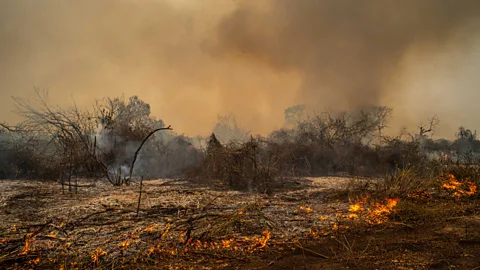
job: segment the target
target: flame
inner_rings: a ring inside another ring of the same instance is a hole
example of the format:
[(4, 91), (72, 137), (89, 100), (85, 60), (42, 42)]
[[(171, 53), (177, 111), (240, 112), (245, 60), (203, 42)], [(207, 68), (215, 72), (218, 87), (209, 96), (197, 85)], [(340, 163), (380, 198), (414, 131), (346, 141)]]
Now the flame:
[(35, 259), (33, 259), (28, 262), (31, 264), (38, 264), (40, 262), (40, 258), (38, 257)]
[[(355, 220), (359, 218), (358, 213), (363, 212), (365, 209), (361, 206), (364, 205), (369, 197), (369, 195), (367, 195), (360, 201), (350, 205), (348, 210), (350, 213), (348, 216), (348, 218)], [(334, 228), (335, 231), (338, 228)]]
[(368, 194), (365, 196), (359, 201), (349, 206), (349, 212), (354, 213), (361, 212), (365, 210), (362, 206), (366, 204), (368, 199), (371, 196)]
[(91, 252), (92, 260), (92, 261), (94, 264), (98, 264), (100, 260), (101, 257), (106, 255), (108, 253), (101, 248), (97, 248), (95, 251)]
[(259, 244), (259, 248), (261, 249), (265, 247), (266, 247), (268, 241), (271, 237), (270, 231), (267, 229), (263, 232), (262, 233), (263, 237), (260, 239)]
[(25, 236), (25, 245), (21, 253), (19, 254), (21, 255), (25, 255), (33, 249), (31, 249), (32, 239), (32, 235), (34, 234), (30, 233)]
[(355, 220), (359, 218), (358, 214), (352, 213), (348, 215), (348, 217), (353, 220)]
[(477, 187), (475, 183), (469, 181), (465, 181), (461, 182), (458, 180), (456, 178), (453, 174), (448, 174), (447, 178), (442, 185), (442, 187), (448, 191), (452, 192), (452, 197), (455, 197), (460, 198), (464, 196), (470, 196), (475, 195), (477, 191)]
[[(360, 218), (360, 217), (364, 217), (368, 224), (380, 224), (386, 221), (388, 217), (392, 211), (396, 206), (400, 200), (399, 198), (388, 198), (384, 200), (386, 200), (386, 204), (375, 203), (374, 206), (367, 209), (363, 207), (367, 202), (369, 195), (367, 195), (360, 201), (353, 204), (349, 206), (349, 210), (347, 210), (351, 213), (347, 216), (349, 219), (356, 220)], [(338, 229), (338, 224), (336, 227), (334, 224), (334, 230)], [(362, 215), (365, 211), (367, 213)]]
[(349, 212), (359, 212), (363, 211), (363, 208), (361, 207), (361, 203), (355, 203), (357, 204), (350, 205), (349, 210)]
[(446, 182), (441, 186), (444, 187), (446, 189), (456, 190), (457, 189), (463, 184), (457, 180), (454, 175), (450, 174), (449, 173), (447, 182)]
[(147, 252), (147, 256), (150, 256), (155, 253), (155, 248), (154, 247), (150, 247)]
[(236, 240), (232, 238), (233, 239), (226, 240), (222, 240), (223, 248), (226, 248), (227, 249), (232, 247), (232, 243)]
[[(220, 240), (219, 242), (203, 242), (197, 239), (198, 240), (189, 239), (186, 244), (185, 248), (181, 252), (186, 253), (190, 250), (198, 250), (202, 249), (207, 250), (224, 250), (238, 251), (251, 252), (256, 249), (262, 249), (266, 247), (269, 241), (272, 237), (271, 232), (267, 229), (265, 229), (260, 236), (258, 235), (251, 237), (244, 237), (241, 239), (234, 237), (227, 239)], [(172, 249), (161, 249), (161, 252), (164, 252), (173, 255), (177, 254), (178, 250), (172, 251)]]
[(164, 231), (161, 236), (161, 238), (165, 237), (168, 232), (169, 232), (171, 224), (170, 226), (170, 222), (169, 224), (168, 222)]
[(469, 185), (469, 192), (468, 190), (467, 195), (473, 195), (475, 194), (477, 190), (477, 186), (472, 182), (470, 182)]
[[(311, 213), (313, 211), (310, 206), (300, 206), (299, 208), (303, 214), (307, 213)], [(299, 211), (295, 209), (294, 212), (295, 212)]]
[(388, 198), (386, 199), (387, 203), (388, 204), (384, 205), (377, 203), (375, 204), (375, 208), (369, 212), (367, 221), (371, 224), (380, 224), (384, 222), (388, 219), (388, 217), (392, 211), (396, 206), (400, 200), (399, 198), (394, 198), (392, 199)]
[(121, 242), (121, 250), (123, 251), (130, 245), (130, 241), (128, 239), (127, 241)]
[(144, 231), (149, 232), (151, 233), (156, 231), (158, 229), (159, 225), (160, 224), (155, 224), (151, 225), (144, 229)]

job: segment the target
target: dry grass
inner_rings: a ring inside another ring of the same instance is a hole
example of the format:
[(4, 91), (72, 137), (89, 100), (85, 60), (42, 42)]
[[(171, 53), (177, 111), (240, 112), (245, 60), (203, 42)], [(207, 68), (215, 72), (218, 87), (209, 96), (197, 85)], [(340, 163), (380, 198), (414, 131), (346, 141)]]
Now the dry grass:
[[(52, 268), (121, 268), (128, 269), (157, 268), (182, 269), (231, 268), (251, 269), (266, 268), (291, 269), (293, 265), (312, 269), (367, 268), (391, 269), (402, 268), (426, 269), (435, 266), (441, 269), (456, 266), (466, 270), (480, 265), (479, 258), (472, 256), (480, 251), (480, 211), (475, 197), (454, 198), (440, 189), (429, 196), (403, 196), (398, 203), (390, 205), (375, 192), (375, 180), (358, 179), (352, 184), (352, 178), (322, 178), (298, 179), (293, 184), (298, 186), (272, 194), (254, 194), (195, 185), (182, 181), (153, 180), (144, 182), (142, 200), (139, 216), (136, 215), (139, 185), (135, 182), (129, 187), (113, 187), (104, 181), (80, 189), (78, 194), (61, 194), (60, 185), (31, 181), (2, 181), (0, 203), (3, 218), (0, 223), (0, 267), (8, 269)], [(359, 205), (362, 211), (352, 211), (352, 206)], [(380, 222), (369, 222), (380, 215)], [(363, 200), (368, 192), (372, 195)]]

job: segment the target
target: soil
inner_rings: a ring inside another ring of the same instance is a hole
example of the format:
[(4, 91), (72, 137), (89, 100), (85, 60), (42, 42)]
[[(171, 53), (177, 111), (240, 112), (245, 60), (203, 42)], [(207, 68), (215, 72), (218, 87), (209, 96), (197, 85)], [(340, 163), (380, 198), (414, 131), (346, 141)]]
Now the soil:
[(480, 269), (480, 206), (476, 197), (457, 199), (436, 192), (424, 197), (403, 196), (398, 204), (381, 223), (370, 224), (364, 220), (347, 219), (350, 206), (368, 192), (368, 185), (362, 185), (364, 190), (352, 189), (360, 183), (368, 183), (376, 180), (341, 177), (298, 179), (288, 183), (288, 187), (268, 194), (259, 194), (227, 190), (222, 187), (203, 186), (180, 180), (153, 180), (143, 181), (139, 208), (140, 183), (136, 181), (129, 186), (115, 187), (104, 181), (79, 180), (78, 193), (70, 192), (57, 183), (28, 180), (4, 180), (0, 182), (0, 269), (104, 269), (291, 269)]

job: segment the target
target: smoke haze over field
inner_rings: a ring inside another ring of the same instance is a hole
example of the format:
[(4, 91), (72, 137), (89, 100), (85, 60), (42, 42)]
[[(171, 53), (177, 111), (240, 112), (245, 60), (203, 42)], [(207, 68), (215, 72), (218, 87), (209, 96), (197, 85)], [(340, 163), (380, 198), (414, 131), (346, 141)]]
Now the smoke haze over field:
[(14, 121), (11, 96), (28, 96), (33, 94), (33, 86), (49, 89), (52, 102), (62, 105), (71, 104), (71, 95), (80, 106), (91, 106), (95, 100), (105, 96), (136, 95), (151, 104), (154, 115), (172, 125), (177, 132), (184, 132), (190, 135), (205, 134), (212, 130), (217, 115), (233, 112), (241, 125), (251, 129), (253, 133), (265, 133), (281, 126), (284, 120), (284, 108), (304, 102), (311, 108), (337, 110), (352, 109), (374, 105), (387, 105), (394, 108), (394, 128), (404, 125), (414, 127), (431, 115), (437, 114), (441, 120), (438, 135), (451, 136), (459, 125), (480, 129), (476, 119), (476, 104), (480, 97), (480, 78), (475, 72), (480, 69), (480, 1), (472, 0), (339, 0), (265, 0), (261, 1), (189, 0), (93, 0), (71, 1), (53, 0), (0, 1), (0, 110), (3, 120)]

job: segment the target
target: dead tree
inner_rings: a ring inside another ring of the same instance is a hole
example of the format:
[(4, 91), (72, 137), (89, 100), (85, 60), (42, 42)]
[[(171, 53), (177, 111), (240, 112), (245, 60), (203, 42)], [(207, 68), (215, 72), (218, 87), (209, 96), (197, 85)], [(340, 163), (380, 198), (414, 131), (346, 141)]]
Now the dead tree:
[(432, 137), (436, 127), (439, 123), (440, 122), (438, 118), (439, 117), (433, 116), (433, 117), (429, 119), (429, 123), (428, 128), (426, 128), (422, 125), (423, 126), (419, 126), (419, 138), (421, 139), (425, 137), (427, 133), (430, 133)]

